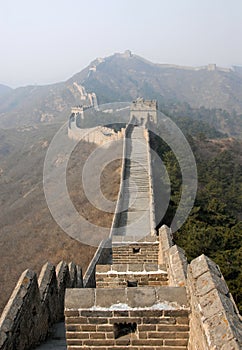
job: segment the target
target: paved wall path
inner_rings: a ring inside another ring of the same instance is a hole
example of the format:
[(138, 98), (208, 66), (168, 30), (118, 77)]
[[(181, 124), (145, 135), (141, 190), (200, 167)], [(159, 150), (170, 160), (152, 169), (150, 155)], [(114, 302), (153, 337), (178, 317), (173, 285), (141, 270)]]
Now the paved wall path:
[(145, 128), (141, 126), (135, 126), (130, 131), (126, 139), (126, 155), (124, 185), (122, 195), (122, 206), (121, 204), (122, 212), (119, 221), (119, 227), (124, 226), (123, 235), (128, 236), (132, 236), (132, 235), (144, 237), (151, 232), (150, 211), (150, 187), (148, 155), (148, 143), (145, 137)]
[(65, 327), (64, 322), (62, 322), (54, 325), (53, 332), (50, 338), (51, 339), (48, 339), (43, 343), (34, 349), (39, 350), (65, 350), (67, 349), (65, 335)]

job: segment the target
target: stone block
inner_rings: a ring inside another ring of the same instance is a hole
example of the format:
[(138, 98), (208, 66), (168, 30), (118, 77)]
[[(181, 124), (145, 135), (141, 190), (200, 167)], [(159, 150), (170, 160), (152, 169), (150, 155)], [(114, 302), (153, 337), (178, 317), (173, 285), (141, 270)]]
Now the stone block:
[(72, 339), (89, 339), (89, 335), (88, 333), (78, 332), (66, 332), (66, 338), (71, 340)]
[(157, 287), (155, 288), (157, 297), (159, 302), (161, 303), (165, 301), (169, 302), (173, 302), (180, 306), (188, 306), (188, 302), (187, 298), (186, 289), (185, 287), (175, 287), (164, 286), (160, 287)]
[(143, 264), (141, 263), (137, 264), (133, 263), (132, 264), (128, 264), (128, 271), (132, 271), (132, 272), (136, 271), (135, 272), (139, 271), (143, 271)]
[(226, 283), (221, 277), (216, 274), (211, 275), (211, 271), (207, 271), (198, 277), (196, 283), (196, 293), (198, 296), (202, 296), (214, 289), (216, 289), (221, 293), (226, 295), (229, 291), (228, 287)]
[(106, 272), (111, 271), (111, 265), (96, 265), (96, 273), (104, 273)]
[(219, 267), (213, 261), (203, 254), (202, 255), (198, 257), (191, 261), (190, 265), (193, 277), (194, 278), (196, 279), (197, 278), (206, 272), (210, 271), (211, 273), (220, 277), (222, 276)]
[(95, 290), (92, 288), (81, 288), (79, 289), (68, 289), (66, 290), (65, 301), (65, 308), (66, 310), (71, 309), (82, 309), (80, 308), (86, 309), (91, 307), (94, 306), (95, 302)]
[(189, 313), (189, 310), (182, 309), (178, 310), (180, 309), (176, 310), (164, 310), (164, 316), (175, 317), (188, 317)]
[(142, 310), (138, 310), (130, 311), (130, 317), (161, 317), (163, 316), (163, 310), (149, 310), (146, 309)]
[(209, 339), (211, 343), (212, 346), (217, 346), (217, 348), (221, 348), (224, 344), (228, 342), (234, 338), (232, 331), (225, 314), (221, 313), (219, 313), (204, 321), (204, 326), (205, 334), (209, 334)]
[(80, 330), (83, 332), (96, 332), (98, 326), (94, 325), (89, 325), (90, 324), (86, 325), (81, 325)]
[(107, 324), (108, 323), (108, 319), (107, 318), (99, 317), (92, 317), (88, 319), (88, 323), (90, 324), (94, 324), (96, 325), (101, 324), (99, 325), (103, 324)]
[(126, 289), (124, 288), (117, 288), (115, 289), (97, 289), (96, 292), (96, 306), (104, 307), (108, 307), (107, 308), (114, 304), (118, 304), (121, 303), (126, 304), (127, 302), (127, 298)]
[(128, 304), (129, 306), (134, 307), (148, 307), (154, 305), (156, 302), (156, 298), (155, 289), (151, 287), (133, 287), (135, 288), (130, 288), (127, 290)]
[(84, 317), (112, 317), (113, 315), (112, 311), (94, 310), (81, 310), (83, 311), (79, 311), (80, 315)]
[(145, 271), (156, 271), (158, 270), (158, 266), (157, 264), (147, 263), (143, 265), (145, 266), (144, 267)]
[(164, 340), (164, 344), (165, 346), (169, 346), (173, 348), (173, 347), (177, 346), (178, 347), (183, 346), (187, 346), (188, 342), (188, 335), (186, 339), (172, 339), (174, 340), (168, 339)]
[(129, 317), (129, 311), (121, 310), (115, 310), (114, 312), (113, 310), (114, 317)]
[[(174, 317), (166, 317), (158, 318), (144, 317), (143, 319), (143, 323), (148, 325), (152, 324), (151, 325), (155, 324), (153, 325), (164, 324), (175, 324), (176, 322), (176, 318)], [(187, 322), (188, 324), (188, 320), (187, 318)]]
[(156, 329), (156, 325), (150, 324), (140, 324), (142, 325), (138, 325), (138, 330), (139, 332), (150, 331), (155, 331)]
[(206, 295), (199, 298), (199, 302), (201, 306), (203, 315), (203, 317), (207, 318), (212, 316), (224, 310), (229, 313), (232, 314), (235, 312), (233, 303), (232, 302), (228, 297), (223, 294), (220, 293), (217, 289), (213, 289), (213, 290), (206, 294)]
[(123, 272), (125, 271), (126, 273), (128, 264), (113, 264), (112, 267), (112, 271)]

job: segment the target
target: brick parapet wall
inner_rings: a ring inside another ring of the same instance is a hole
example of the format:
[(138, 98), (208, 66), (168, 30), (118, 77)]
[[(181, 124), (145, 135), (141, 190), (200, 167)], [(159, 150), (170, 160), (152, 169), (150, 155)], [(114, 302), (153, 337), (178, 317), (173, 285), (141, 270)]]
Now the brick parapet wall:
[(127, 161), (125, 155), (126, 155), (127, 141), (127, 135), (130, 131), (131, 128), (132, 130), (132, 125), (128, 124), (123, 133), (124, 139), (123, 137), (122, 154), (122, 161), (120, 175), (120, 184), (119, 189), (116, 206), (114, 214), (110, 231), (110, 235), (109, 237), (111, 238), (119, 233), (120, 233), (119, 222), (122, 209), (122, 201), (121, 199), (123, 195), (124, 187), (125, 172), (126, 162)]
[(153, 242), (134, 242), (119, 244), (113, 244), (112, 253), (112, 258), (113, 264), (126, 263), (132, 264), (133, 263), (149, 263), (158, 264), (159, 248), (159, 241)]
[(164, 266), (153, 264), (117, 264), (113, 265), (96, 265), (96, 288), (116, 288), (130, 286), (145, 286), (168, 285), (168, 280), (167, 273), (164, 269)]
[(222, 350), (238, 350), (242, 348), (242, 322), (236, 306), (232, 297), (229, 292), (228, 287), (217, 265), (205, 255), (201, 256), (193, 260), (190, 265), (188, 271), (188, 287), (190, 296), (191, 312), (191, 320), (190, 325), (191, 331), (189, 345), (189, 350), (221, 349)]
[(99, 264), (104, 264), (109, 262), (111, 258), (112, 254), (111, 239), (109, 238), (100, 242), (99, 246), (96, 251), (94, 256), (89, 265), (84, 276), (83, 282), (83, 286), (86, 288), (94, 288), (96, 285), (95, 272), (96, 274), (96, 265)]
[(85, 141), (91, 143), (98, 144), (96, 145), (101, 145), (111, 141), (116, 141), (123, 138), (124, 136), (125, 129), (121, 129), (121, 131), (116, 132), (112, 129), (105, 127), (98, 126), (96, 127), (83, 129), (78, 127), (72, 123), (71, 122), (71, 127), (72, 128), (68, 127), (68, 137), (71, 139), (78, 141)]
[(119, 290), (103, 289), (85, 289), (67, 290), (65, 304), (66, 331), (68, 350), (85, 348), (94, 349), (99, 348), (112, 349), (126, 347), (130, 349), (166, 349), (170, 346), (181, 349), (186, 349), (187, 347), (189, 332), (188, 319), (189, 311), (187, 304), (186, 293), (184, 288), (171, 287), (141, 287), (139, 288), (120, 288)]
[(162, 264), (168, 264), (167, 257), (167, 251), (174, 245), (172, 233), (170, 228), (165, 225), (163, 225), (159, 230), (159, 263)]
[[(64, 303), (65, 289), (74, 285), (78, 287), (82, 286), (82, 279), (81, 269), (72, 264), (68, 266), (65, 262), (60, 262), (56, 269), (52, 264), (47, 263), (43, 266), (38, 281), (36, 273), (30, 270), (27, 270), (23, 272), (0, 318), (0, 350), (28, 350), (45, 339), (49, 333), (51, 328), (54, 323), (60, 321), (64, 316)], [(71, 270), (71, 275), (69, 272), (69, 266)]]
[(187, 260), (185, 255), (185, 251), (176, 245), (174, 245), (166, 251), (167, 268), (168, 272), (169, 280), (169, 285), (174, 286), (184, 286), (186, 285), (187, 273)]
[(154, 193), (153, 175), (152, 170), (152, 159), (151, 154), (150, 139), (149, 130), (145, 128), (144, 131), (144, 135), (147, 142), (147, 152), (148, 168), (149, 180), (150, 200), (150, 215), (151, 231), (151, 235), (155, 235), (154, 236), (157, 234), (156, 227), (156, 216), (155, 212)]

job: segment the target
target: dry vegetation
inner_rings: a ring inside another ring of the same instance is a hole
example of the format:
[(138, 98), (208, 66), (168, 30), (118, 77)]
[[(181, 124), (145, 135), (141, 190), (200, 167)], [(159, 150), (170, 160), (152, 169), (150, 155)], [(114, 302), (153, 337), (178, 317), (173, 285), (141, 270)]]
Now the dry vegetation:
[[(44, 139), (38, 142), (33, 141), (37, 131), (27, 131), (16, 138), (13, 132), (5, 132), (0, 134), (1, 143), (0, 152), (2, 160), (1, 164), (0, 189), (1, 193), (0, 204), (0, 259), (1, 263), (0, 278), (1, 283), (0, 300), (0, 314), (7, 301), (21, 273), (28, 268), (38, 272), (46, 261), (56, 264), (61, 260), (68, 262), (73, 261), (81, 266), (85, 271), (94, 253), (96, 248), (78, 242), (65, 234), (52, 217), (47, 206), (44, 195), (42, 183), (42, 173), (45, 154), (51, 135), (48, 136), (48, 127)], [(69, 165), (68, 178), (68, 185), (71, 196), (78, 210), (82, 210), (87, 218), (108, 227), (111, 225), (112, 216), (95, 210), (88, 202), (79, 186), (81, 170), (86, 158), (94, 149), (94, 145), (83, 143), (77, 147)], [(104, 195), (112, 199), (117, 195), (119, 186), (119, 170), (120, 162), (111, 163), (104, 171), (101, 177), (110, 179), (103, 182), (102, 190)]]

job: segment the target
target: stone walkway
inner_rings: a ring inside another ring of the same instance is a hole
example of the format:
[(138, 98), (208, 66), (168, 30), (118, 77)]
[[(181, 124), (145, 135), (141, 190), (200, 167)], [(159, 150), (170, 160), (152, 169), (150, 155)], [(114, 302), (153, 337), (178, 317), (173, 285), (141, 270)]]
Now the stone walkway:
[(65, 350), (67, 349), (65, 335), (65, 327), (64, 322), (62, 322), (55, 325), (54, 324), (53, 332), (50, 338), (51, 339), (48, 339), (43, 343), (36, 348), (34, 349), (39, 350)]
[(126, 161), (124, 189), (122, 194), (123, 200), (122, 207), (124, 210), (120, 219), (119, 226), (126, 226), (123, 235), (128, 236), (132, 235), (139, 236), (145, 236), (151, 232), (150, 213), (150, 197), (149, 171), (147, 142), (144, 135), (145, 128), (136, 126), (133, 129), (130, 136), (127, 140), (126, 153)]

